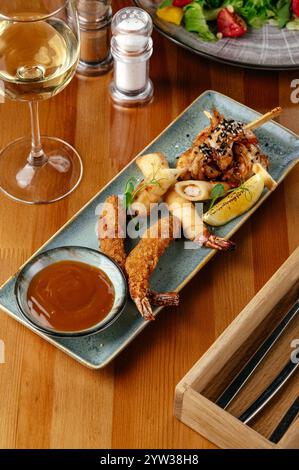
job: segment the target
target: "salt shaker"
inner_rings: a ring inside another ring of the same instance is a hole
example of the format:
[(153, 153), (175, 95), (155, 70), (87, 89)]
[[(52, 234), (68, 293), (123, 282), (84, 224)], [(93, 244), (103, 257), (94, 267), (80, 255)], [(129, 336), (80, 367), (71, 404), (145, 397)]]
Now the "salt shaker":
[(77, 0), (77, 7), (80, 26), (81, 46), (80, 59), (77, 71), (80, 75), (93, 76), (104, 74), (112, 68), (113, 62), (112, 56), (110, 50), (111, 26), (112, 14), (111, 0)]
[(112, 23), (112, 31), (111, 50), (114, 61), (114, 79), (110, 85), (110, 93), (112, 98), (117, 104), (125, 106), (132, 106), (150, 101), (153, 95), (153, 85), (149, 77), (149, 60), (153, 51), (153, 42), (151, 36), (153, 27), (152, 20), (148, 13), (141, 9), (136, 7), (122, 8), (113, 18)]

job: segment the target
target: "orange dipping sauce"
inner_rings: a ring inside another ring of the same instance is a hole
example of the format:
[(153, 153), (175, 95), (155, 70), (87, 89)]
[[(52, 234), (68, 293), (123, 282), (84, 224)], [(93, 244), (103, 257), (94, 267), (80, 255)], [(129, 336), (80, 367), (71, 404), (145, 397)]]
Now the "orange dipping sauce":
[(113, 285), (105, 273), (96, 267), (81, 262), (73, 261), (62, 261), (50, 265), (40, 271), (32, 280), (29, 286), (27, 294), (27, 301), (31, 314), (42, 326), (63, 332), (76, 332), (91, 328), (103, 320), (111, 310), (115, 299), (115, 293)]

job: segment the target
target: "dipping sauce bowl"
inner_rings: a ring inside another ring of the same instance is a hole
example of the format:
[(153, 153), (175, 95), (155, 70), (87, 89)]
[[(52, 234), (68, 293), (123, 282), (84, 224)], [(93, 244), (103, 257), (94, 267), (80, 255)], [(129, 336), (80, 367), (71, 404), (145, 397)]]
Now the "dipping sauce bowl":
[(117, 264), (108, 256), (98, 251), (84, 247), (68, 246), (51, 249), (41, 253), (34, 257), (20, 272), (16, 282), (15, 293), (18, 305), (23, 315), (36, 329), (52, 336), (67, 337), (86, 336), (94, 334), (105, 329), (110, 325), (121, 315), (127, 300), (127, 284), (124, 274)]

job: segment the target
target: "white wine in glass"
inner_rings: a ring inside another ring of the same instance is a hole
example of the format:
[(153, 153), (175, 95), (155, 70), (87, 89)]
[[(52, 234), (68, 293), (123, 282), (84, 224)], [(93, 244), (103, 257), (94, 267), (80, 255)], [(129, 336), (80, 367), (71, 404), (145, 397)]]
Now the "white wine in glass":
[(67, 143), (54, 137), (41, 137), (39, 128), (38, 109), (38, 101), (50, 98), (64, 89), (74, 76), (78, 65), (80, 48), (78, 19), (74, 0), (4, 0), (0, 0), (0, 79), (2, 83), (2, 93), (9, 99), (29, 102), (31, 114), (32, 134), (31, 138), (22, 138), (13, 142), (0, 152), (0, 188), (9, 196), (19, 201), (33, 204), (54, 202), (71, 193), (78, 185), (82, 177), (82, 162), (77, 152)]

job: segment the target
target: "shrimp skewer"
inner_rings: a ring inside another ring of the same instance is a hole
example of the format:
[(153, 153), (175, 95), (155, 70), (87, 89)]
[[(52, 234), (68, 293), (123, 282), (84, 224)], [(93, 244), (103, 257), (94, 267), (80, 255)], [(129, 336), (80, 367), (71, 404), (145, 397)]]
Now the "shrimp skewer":
[(129, 287), (131, 298), (135, 303), (139, 311), (145, 320), (155, 320), (151, 304), (153, 294), (157, 302), (161, 300), (165, 306), (165, 299), (171, 299), (173, 305), (178, 305), (178, 294), (174, 293), (156, 294), (151, 292), (149, 287), (150, 277), (157, 265), (160, 258), (173, 239), (174, 233), (172, 217), (166, 217), (161, 219), (147, 230), (136, 247), (131, 252), (128, 256), (125, 264), (125, 268), (128, 278)]
[(192, 241), (199, 245), (222, 251), (229, 251), (235, 249), (235, 245), (232, 241), (221, 238), (211, 234), (199, 215), (195, 207), (192, 202), (188, 201), (181, 196), (173, 189), (166, 194), (165, 202), (168, 204), (168, 208), (172, 215), (178, 219), (181, 223), (185, 236)]

